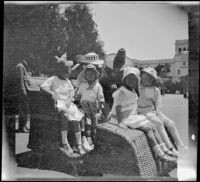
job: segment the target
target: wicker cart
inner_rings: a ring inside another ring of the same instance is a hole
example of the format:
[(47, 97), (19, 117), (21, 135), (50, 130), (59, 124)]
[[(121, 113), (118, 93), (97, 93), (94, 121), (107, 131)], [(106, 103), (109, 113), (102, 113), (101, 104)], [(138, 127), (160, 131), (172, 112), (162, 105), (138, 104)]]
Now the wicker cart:
[[(126, 132), (115, 123), (106, 122), (98, 125), (97, 130), (97, 149), (84, 156), (81, 160), (83, 160), (82, 165), (89, 170), (91, 169), (95, 173), (116, 175), (129, 176), (166, 176), (168, 172), (177, 167), (177, 164), (173, 162), (167, 162), (156, 159), (153, 154), (146, 135), (142, 131), (130, 129)], [(29, 139), (28, 148), (36, 151), (43, 152), (53, 150), (59, 146), (61, 139), (58, 121), (59, 119), (53, 103), (50, 97), (39, 91), (39, 86), (47, 78), (31, 77), (25, 77), (26, 86), (30, 100), (31, 118)], [(77, 171), (78, 169), (80, 166), (77, 166)]]

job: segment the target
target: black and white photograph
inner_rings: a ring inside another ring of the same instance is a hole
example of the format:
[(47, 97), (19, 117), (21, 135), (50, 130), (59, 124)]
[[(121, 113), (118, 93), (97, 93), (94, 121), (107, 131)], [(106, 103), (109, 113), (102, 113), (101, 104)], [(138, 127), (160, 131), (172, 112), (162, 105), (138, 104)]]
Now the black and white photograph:
[(83, 181), (87, 180), (104, 181), (197, 181), (197, 163), (199, 94), (199, 31), (200, 5), (199, 1), (180, 1), (174, 2), (152, 1), (9, 1), (4, 1), (3, 53), (2, 152), (2, 168), (1, 181), (15, 180), (40, 181), (48, 180), (55, 181)]

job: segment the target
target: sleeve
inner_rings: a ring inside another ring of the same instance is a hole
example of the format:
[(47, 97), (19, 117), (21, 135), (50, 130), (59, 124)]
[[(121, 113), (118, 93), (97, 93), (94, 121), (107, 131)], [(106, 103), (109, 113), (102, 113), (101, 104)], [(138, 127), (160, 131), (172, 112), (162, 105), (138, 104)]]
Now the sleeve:
[(24, 80), (24, 74), (25, 76), (23, 67), (19, 66), (17, 66), (16, 69), (17, 75), (19, 76), (20, 80), (20, 87), (22, 90), (24, 94), (26, 94), (26, 90)]
[(155, 99), (154, 97), (155, 103), (155, 108), (157, 111), (161, 109), (162, 106), (161, 95), (159, 88), (155, 88)]
[(83, 81), (84, 78), (85, 68), (78, 74), (77, 79), (77, 85), (80, 86)]
[(101, 85), (99, 83), (98, 90), (98, 101), (101, 102), (105, 102), (103, 91), (103, 89)]
[(51, 90), (52, 86), (54, 82), (55, 77), (51, 77), (47, 79), (40, 87), (40, 88), (44, 88), (50, 90)]
[(115, 105), (117, 106), (121, 105), (122, 106), (126, 105), (125, 96), (125, 95), (122, 91), (118, 91), (120, 92), (114, 97), (115, 101)]
[(70, 97), (73, 98), (74, 98), (75, 94), (74, 88), (70, 80), (69, 84), (70, 90)]

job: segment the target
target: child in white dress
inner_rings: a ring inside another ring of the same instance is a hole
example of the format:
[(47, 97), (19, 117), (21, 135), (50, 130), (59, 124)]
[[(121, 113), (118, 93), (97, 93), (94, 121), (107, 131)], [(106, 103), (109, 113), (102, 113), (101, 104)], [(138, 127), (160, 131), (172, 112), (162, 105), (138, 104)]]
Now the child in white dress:
[(70, 80), (68, 79), (71, 72), (71, 67), (74, 63), (71, 61), (63, 60), (59, 60), (57, 63), (56, 69), (57, 71), (56, 76), (53, 76), (47, 79), (41, 86), (41, 90), (45, 91), (45, 92), (50, 94), (54, 100), (60, 117), (62, 142), (63, 146), (61, 149), (67, 156), (72, 156), (73, 152), (72, 148), (69, 144), (67, 137), (68, 133), (68, 126), (69, 122), (73, 122), (73, 127), (74, 125), (75, 131), (76, 140), (78, 147), (78, 151), (81, 155), (86, 153), (84, 149), (82, 147), (81, 137), (80, 126), (80, 122), (82, 119), (84, 115), (76, 106), (73, 102), (75, 92)]
[(162, 146), (166, 153), (173, 156), (178, 157), (178, 153), (171, 143), (164, 127), (165, 125), (173, 138), (178, 148), (180, 149), (185, 147), (176, 127), (176, 126), (175, 122), (170, 119), (165, 115), (161, 112), (161, 95), (160, 91), (156, 86), (157, 74), (156, 70), (150, 67), (142, 69), (140, 77), (141, 77), (141, 83), (139, 87), (140, 96), (138, 100), (138, 114), (141, 114), (147, 117), (147, 119), (151, 121), (156, 127), (162, 138), (164, 142)]
[(136, 68), (130, 67), (126, 67), (128, 68), (124, 68), (122, 82), (122, 86), (117, 91), (113, 93), (114, 101), (113, 106), (111, 112), (109, 116), (114, 123), (117, 119), (117, 121), (120, 127), (126, 130), (129, 127), (133, 129), (139, 129), (143, 131), (144, 131), (153, 147), (153, 149), (156, 155), (157, 156), (165, 160), (170, 161), (176, 161), (176, 158), (171, 157), (164, 153), (159, 144), (163, 142), (162, 141), (155, 127), (147, 120), (145, 116), (137, 114), (137, 102), (139, 93), (138, 90), (139, 75), (140, 71)]

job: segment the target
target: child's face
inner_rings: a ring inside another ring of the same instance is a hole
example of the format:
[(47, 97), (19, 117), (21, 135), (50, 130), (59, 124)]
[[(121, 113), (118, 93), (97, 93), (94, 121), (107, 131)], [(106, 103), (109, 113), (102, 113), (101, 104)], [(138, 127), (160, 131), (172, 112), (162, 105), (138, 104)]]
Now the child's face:
[(87, 81), (95, 81), (96, 79), (96, 74), (95, 70), (91, 69), (86, 69), (85, 73), (85, 77)]
[(59, 75), (61, 77), (64, 79), (66, 78), (70, 78), (69, 77), (71, 73), (71, 68), (62, 68), (64, 69), (60, 70)]
[(142, 74), (141, 72), (140, 78), (141, 76), (141, 81), (140, 81), (142, 85), (148, 87), (152, 86), (152, 84), (154, 80), (151, 76), (144, 72)]
[(135, 88), (137, 85), (137, 77), (133, 74), (129, 74), (126, 78), (126, 82), (127, 86), (131, 88)]

